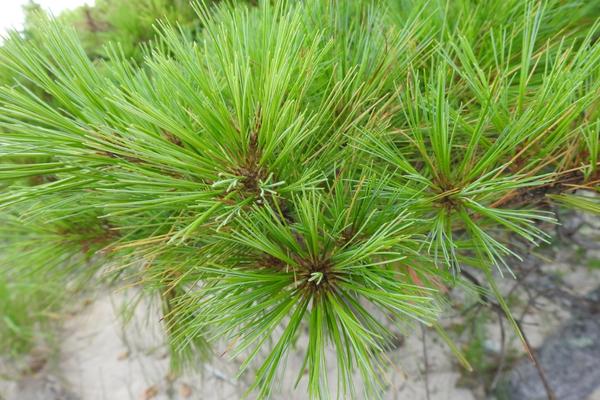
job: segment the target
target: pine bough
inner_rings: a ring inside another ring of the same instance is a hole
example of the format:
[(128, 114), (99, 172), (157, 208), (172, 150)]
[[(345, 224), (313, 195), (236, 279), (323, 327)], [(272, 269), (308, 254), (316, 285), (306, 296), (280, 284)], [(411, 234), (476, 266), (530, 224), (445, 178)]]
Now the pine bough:
[[(0, 177), (5, 184), (1, 197), (3, 247), (22, 250), (3, 253), (4, 263), (18, 276), (42, 276), (49, 282), (92, 274), (109, 260), (120, 267), (111, 271), (114, 280), (135, 284), (162, 299), (164, 324), (176, 364), (209, 355), (209, 344), (225, 345), (228, 357), (244, 356), (242, 371), (255, 364), (255, 389), (260, 397), (269, 397), (290, 351), (303, 331), (308, 333), (304, 364), (297, 377), (306, 379), (310, 398), (326, 398), (334, 386), (327, 383), (327, 370), (336, 366), (338, 396), (378, 396), (394, 330), (408, 331), (415, 323), (434, 327), (462, 361), (466, 362), (438, 324), (447, 290), (466, 283), (460, 268), (475, 268), (487, 277), (487, 287), (512, 319), (495, 283), (496, 277), (512, 274), (507, 259), (519, 256), (507, 240), (515, 235), (535, 245), (548, 239), (543, 227), (555, 220), (545, 205), (550, 198), (597, 213), (600, 207), (593, 199), (571, 195), (575, 189), (598, 190), (600, 51), (597, 6), (585, 1), (432, 1), (376, 2), (307, 0), (302, 2), (262, 2), (257, 6), (195, 6), (203, 30), (195, 39), (164, 23), (158, 29), (159, 37), (139, 65), (126, 59), (117, 45), (106, 49), (107, 59), (91, 62), (71, 29), (51, 21), (44, 22), (45, 41), (33, 44), (14, 37), (0, 50), (0, 62), (18, 78), (0, 89)], [(336, 359), (325, 359), (325, 347), (333, 348)], [(360, 378), (360, 394), (352, 383)]]

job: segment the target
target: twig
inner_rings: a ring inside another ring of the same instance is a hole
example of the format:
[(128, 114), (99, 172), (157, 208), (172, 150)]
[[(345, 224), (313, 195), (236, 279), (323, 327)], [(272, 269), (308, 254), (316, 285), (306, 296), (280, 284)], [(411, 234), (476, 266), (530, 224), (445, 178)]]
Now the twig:
[[(546, 392), (548, 400), (556, 400), (556, 396), (551, 388), (541, 365), (531, 346), (527, 336), (519, 320), (514, 320), (522, 336), (530, 357), (537, 371)], [(480, 292), (480, 299), (489, 306), (501, 315), (506, 317), (500, 305), (490, 299), (488, 295), (484, 292)], [(479, 287), (483, 287), (477, 278), (469, 272), (463, 269), (460, 273)]]
[(535, 367), (541, 380), (547, 395), (548, 400), (556, 400), (556, 397), (549, 383), (536, 355), (531, 346), (527, 336), (524, 331), (519, 321), (515, 321), (519, 330), (520, 330), (523, 338), (527, 346), (530, 350), (529, 352), (532, 359)]

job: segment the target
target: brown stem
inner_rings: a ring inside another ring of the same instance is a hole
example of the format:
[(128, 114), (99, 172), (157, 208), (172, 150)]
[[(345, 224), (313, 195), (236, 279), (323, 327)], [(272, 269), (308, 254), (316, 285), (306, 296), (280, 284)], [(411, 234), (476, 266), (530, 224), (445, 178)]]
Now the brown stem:
[(555, 394), (548, 381), (544, 371), (535, 353), (535, 352), (531, 346), (527, 336), (524, 331), (520, 322), (515, 320), (518, 328), (521, 333), (526, 345), (530, 349), (529, 353), (535, 367), (541, 380), (547, 395), (548, 400), (556, 400)]
[[(548, 400), (556, 400), (556, 397), (547, 379), (544, 371), (532, 347), (525, 332), (522, 327), (521, 323), (517, 320), (515, 320), (517, 327), (521, 333), (527, 350), (541, 380), (547, 395)], [(489, 306), (501, 315), (506, 317), (500, 305), (490, 299), (486, 293), (480, 292), (480, 298), (485, 304)], [(469, 272), (463, 269), (461, 270), (461, 274), (470, 281), (479, 287), (483, 287), (475, 276)]]

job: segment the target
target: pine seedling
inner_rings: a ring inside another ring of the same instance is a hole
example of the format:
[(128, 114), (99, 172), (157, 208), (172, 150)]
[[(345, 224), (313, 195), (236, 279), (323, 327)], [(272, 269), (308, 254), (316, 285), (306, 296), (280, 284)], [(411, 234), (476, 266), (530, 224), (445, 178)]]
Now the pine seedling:
[[(0, 61), (24, 82), (0, 87), (0, 150), (5, 157), (34, 157), (33, 163), (4, 165), (0, 178), (12, 181), (35, 176), (49, 177), (35, 186), (13, 184), (0, 195), (0, 208), (17, 210), (16, 218), (89, 224), (91, 238), (120, 263), (116, 279), (135, 284), (162, 299), (164, 324), (177, 368), (209, 353), (209, 345), (225, 346), (225, 355), (244, 358), (241, 372), (254, 371), (253, 389), (261, 399), (272, 396), (290, 351), (297, 346), (305, 357), (297, 382), (305, 378), (310, 398), (381, 396), (388, 360), (385, 354), (396, 333), (418, 323), (433, 327), (463, 362), (467, 363), (437, 321), (443, 313), (445, 292), (464, 283), (463, 268), (476, 268), (519, 333), (495, 282), (504, 273), (512, 274), (507, 256), (520, 256), (508, 241), (514, 235), (534, 244), (548, 240), (543, 224), (555, 222), (544, 206), (547, 193), (566, 204), (578, 206), (567, 194), (573, 187), (597, 189), (599, 61), (598, 24), (584, 22), (594, 8), (583, 8), (574, 18), (570, 13), (579, 1), (513, 1), (487, 4), (409, 1), (399, 8), (376, 2), (310, 0), (303, 2), (262, 2), (256, 7), (225, 4), (216, 9), (198, 3), (193, 6), (203, 29), (195, 40), (167, 22), (159, 25), (157, 44), (146, 47), (141, 65), (131, 63), (115, 45), (102, 69), (89, 60), (74, 31), (52, 21), (44, 22), (45, 42), (9, 41), (0, 51)], [(327, 380), (330, 368), (337, 370), (336, 386)], [(39, 93), (53, 97), (50, 105)], [(326, 359), (328, 348), (336, 359)]]

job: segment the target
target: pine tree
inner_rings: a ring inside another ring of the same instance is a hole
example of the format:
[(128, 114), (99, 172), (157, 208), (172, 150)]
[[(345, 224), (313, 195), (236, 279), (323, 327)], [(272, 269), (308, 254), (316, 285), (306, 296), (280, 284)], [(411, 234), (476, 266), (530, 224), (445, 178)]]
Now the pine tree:
[[(16, 222), (23, 246), (32, 250), (15, 275), (35, 268), (49, 281), (94, 273), (110, 257), (122, 266), (113, 272), (116, 282), (134, 282), (163, 301), (163, 319), (176, 369), (210, 355), (210, 345), (226, 345), (228, 356), (244, 356), (243, 371), (256, 364), (254, 389), (262, 399), (270, 396), (290, 351), (305, 329), (309, 339), (299, 380), (306, 376), (310, 398), (327, 398), (336, 386), (340, 397), (377, 398), (394, 330), (408, 331), (418, 323), (433, 327), (468, 368), (466, 361), (438, 322), (446, 307), (445, 294), (449, 288), (465, 287), (491, 293), (519, 335), (519, 329), (497, 288), (496, 279), (513, 276), (507, 258), (520, 256), (508, 239), (515, 236), (534, 246), (549, 239), (543, 225), (556, 221), (547, 206), (549, 200), (599, 213), (599, 202), (572, 194), (577, 188), (598, 191), (600, 53), (597, 5), (583, 1), (433, 1), (373, 2), (308, 0), (303, 2), (263, 1), (257, 6), (223, 4), (216, 8), (194, 4), (201, 31), (195, 39), (168, 23), (160, 24), (157, 42), (144, 49), (143, 62), (133, 64), (118, 45), (106, 47), (107, 61), (100, 66), (90, 60), (74, 30), (54, 21), (43, 22), (44, 42), (9, 40), (0, 52), (0, 61), (18, 76), (17, 83), (0, 88), (0, 157), (0, 178), (11, 183), (0, 197), (2, 212)], [(479, 271), (487, 280), (477, 289), (464, 273), (465, 268)], [(337, 368), (337, 384), (327, 382), (327, 369)], [(333, 347), (337, 359), (325, 360), (325, 347)], [(44, 177), (37, 185), (22, 184), (30, 177)], [(32, 157), (33, 163), (10, 162), (14, 158)], [(57, 239), (57, 246), (43, 239), (47, 234)], [(356, 392), (357, 375), (364, 391)], [(49, 245), (53, 254), (38, 253)], [(13, 235), (9, 224), (1, 234)]]

